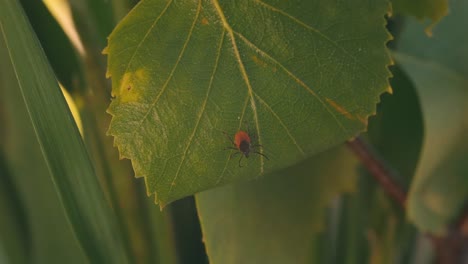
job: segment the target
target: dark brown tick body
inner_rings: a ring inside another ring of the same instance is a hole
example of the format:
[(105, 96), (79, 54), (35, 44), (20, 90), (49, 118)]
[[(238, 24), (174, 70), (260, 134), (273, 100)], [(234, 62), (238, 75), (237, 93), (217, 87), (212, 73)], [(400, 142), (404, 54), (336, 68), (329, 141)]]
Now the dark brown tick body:
[(235, 155), (239, 154), (240, 153), (242, 154), (239, 160), (239, 167), (243, 167), (241, 165), (241, 161), (244, 156), (247, 158), (249, 157), (250, 153), (254, 153), (262, 156), (266, 158), (266, 159), (270, 159), (267, 156), (257, 150), (258, 147), (263, 147), (260, 145), (252, 145), (251, 143), (251, 139), (248, 133), (244, 131), (241, 130), (236, 133), (233, 140), (225, 133), (229, 140), (230, 140), (234, 147), (228, 147), (225, 149), (230, 149), (237, 150), (237, 152), (235, 152), (230, 155), (230, 159)]

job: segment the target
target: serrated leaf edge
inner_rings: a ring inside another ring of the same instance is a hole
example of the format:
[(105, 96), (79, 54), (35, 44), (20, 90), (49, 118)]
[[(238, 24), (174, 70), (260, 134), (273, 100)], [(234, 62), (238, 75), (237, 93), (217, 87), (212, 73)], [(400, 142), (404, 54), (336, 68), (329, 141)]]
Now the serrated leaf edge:
[[(360, 131), (357, 131), (355, 135), (350, 137), (351, 139), (359, 135), (359, 134), (367, 131), (368, 123), (368, 119), (372, 116), (376, 115), (377, 111), (377, 105), (380, 103), (382, 94), (386, 93), (392, 94), (392, 89), (390, 85), (389, 79), (393, 77), (389, 67), (395, 64), (390, 54), (390, 51), (386, 44), (394, 38), (386, 28), (387, 22), (386, 16), (390, 15), (392, 11), (391, 3), (387, 0), (387, 12), (382, 17), (382, 24), (387, 35), (387, 39), (383, 42), (383, 47), (385, 51), (388, 63), (385, 65), (387, 74), (387, 81), (386, 90), (377, 95), (377, 98), (374, 98), (375, 103), (373, 111), (370, 113), (358, 119), (364, 124), (365, 128)], [(116, 142), (119, 136), (111, 133), (109, 128), (106, 135), (114, 137), (113, 146), (118, 148), (119, 155), (119, 159), (128, 159), (130, 160), (135, 173), (135, 178), (144, 178), (147, 196), (150, 197), (153, 193), (155, 196), (154, 202), (160, 205), (161, 210), (173, 200), (167, 202), (158, 199), (157, 191), (151, 191), (148, 186), (149, 186), (147, 181), (148, 177), (142, 173), (137, 172), (134, 165), (135, 161), (128, 155), (124, 155), (120, 146)], [(111, 124), (115, 117), (114, 113), (108, 108), (106, 112), (112, 116)], [(117, 26), (108, 38), (110, 42), (114, 33), (118, 31), (119, 26)], [(136, 10), (138, 6), (143, 3), (141, 1), (131, 10), (127, 16)], [(108, 52), (109, 46), (106, 46), (103, 51), (103, 54), (108, 56), (109, 50)], [(108, 68), (106, 72), (106, 78), (113, 78)], [(235, 44), (234, 34), (236, 33), (231, 29), (232, 36), (231, 39)], [(213, 0), (214, 5), (220, 8), (217, 0)], [(224, 25), (226, 30), (231, 27), (227, 24), (228, 28)], [(166, 7), (173, 2), (169, 1)], [(199, 9), (201, 6), (201, 1), (199, 1)], [(257, 123), (257, 131), (259, 131), (258, 122)], [(239, 52), (237, 51), (236, 55), (240, 56)], [(196, 17), (193, 24), (197, 21)], [(260, 0), (259, 3), (263, 3)], [(253, 99), (253, 94), (251, 94), (251, 95)], [(225, 22), (225, 18), (223, 22)], [(256, 111), (254, 111), (255, 115)]]

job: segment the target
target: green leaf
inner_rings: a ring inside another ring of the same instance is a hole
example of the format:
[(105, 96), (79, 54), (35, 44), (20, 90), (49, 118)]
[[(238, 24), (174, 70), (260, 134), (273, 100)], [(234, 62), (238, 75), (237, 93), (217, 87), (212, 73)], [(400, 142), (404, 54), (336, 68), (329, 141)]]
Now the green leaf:
[[(0, 217), (0, 248), (1, 250), (2, 244), (11, 263), (27, 263), (31, 261), (31, 245), (29, 237), (30, 235), (30, 226), (27, 220), (25, 208), (14, 183), (12, 179), (12, 174), (8, 167), (7, 162), (1, 149), (0, 151), (0, 213), (3, 217)], [(2, 114), (5, 109), (0, 106), (0, 114)], [(0, 121), (6, 121), (1, 116)], [(0, 263), (6, 263), (2, 261), (0, 257)], [(6, 135), (0, 134), (2, 138)], [(0, 49), (2, 44), (0, 42)]]
[(50, 67), (40, 46), (31, 29), (18, 2), (13, 0), (0, 0), (0, 29), (5, 42), (8, 53), (7, 61), (11, 62), (9, 68), (14, 70), (14, 74), (9, 76), (10, 79), (16, 79), (15, 83), (21, 92), (29, 117), (42, 152), (42, 157), (45, 161), (65, 210), (77, 237), (90, 261), (100, 263), (126, 263), (128, 256), (124, 253), (120, 233), (116, 227), (115, 218), (103, 195), (80, 135)]
[(74, 92), (78, 88), (82, 86), (83, 80), (81, 69), (79, 63), (79, 58), (77, 53), (73, 48), (70, 41), (46, 7), (43, 1), (38, 1), (20, 0), (25, 11), (46, 55), (48, 60), (52, 67), (58, 79), (69, 91)]
[[(200, 191), (231, 182), (248, 179), (295, 164), (312, 155), (335, 146), (365, 129), (368, 116), (374, 113), (380, 94), (388, 89), (389, 72), (387, 66), (390, 62), (385, 45), (390, 36), (384, 27), (384, 16), (390, 7), (386, 1), (359, 1), (351, 3), (334, 3), (325, 0), (272, 3), (265, 1), (187, 1), (183, 2), (142, 0), (116, 28), (109, 38), (108, 53), (108, 73), (112, 78), (114, 100), (107, 111), (113, 116), (109, 131), (114, 137), (122, 157), (131, 159), (136, 175), (146, 179), (148, 194), (156, 193), (156, 199), (162, 206), (174, 200)], [(233, 137), (238, 130), (249, 130), (249, 135), (269, 158), (254, 154), (240, 169), (237, 161), (229, 158), (233, 152), (223, 149), (232, 145), (222, 131)]]
[(427, 38), (421, 31), (421, 25), (411, 20), (402, 33), (395, 59), (399, 62), (417, 87), (420, 98), (425, 126), (425, 137), (421, 159), (409, 192), (407, 213), (410, 220), (414, 222), (420, 230), (440, 234), (444, 232), (446, 228), (457, 216), (468, 198), (468, 176), (468, 167), (465, 162), (459, 160), (458, 156), (468, 152), (468, 143), (466, 121), (467, 106), (468, 68), (468, 50), (466, 46), (467, 37), (462, 26), (468, 23), (468, 2), (464, 1), (453, 2), (453, 12), (440, 23), (435, 30), (433, 38)]
[[(20, 229), (29, 234), (24, 239), (29, 241), (29, 247), (22, 245), (19, 252), (23, 257), (27, 256), (36, 263), (64, 263), (77, 264), (86, 262), (86, 257), (80, 247), (73, 233), (53, 184), (51, 176), (46, 164), (29, 117), (14, 70), (11, 64), (6, 46), (1, 33), (0, 35), (0, 115), (4, 114), (2, 121), (0, 142), (2, 141), (2, 149), (6, 155), (6, 161), (11, 173), (11, 185), (16, 186), (18, 200), (24, 203), (25, 219), (29, 224), (29, 232), (24, 226)], [(11, 248), (14, 244), (14, 240), (22, 237), (17, 235), (13, 236), (2, 232), (2, 238), (6, 242), (9, 255), (14, 254)], [(14, 190), (2, 182), (1, 185), (13, 192)], [(14, 219), (15, 223), (21, 223), (20, 219)], [(21, 209), (16, 203), (15, 208)], [(19, 263), (13, 259), (12, 263)], [(23, 263), (30, 263), (30, 260)]]
[(440, 234), (456, 215), (466, 199), (468, 192), (460, 188), (452, 189), (454, 181), (463, 186), (468, 186), (466, 175), (468, 171), (457, 173), (449, 170), (439, 171), (449, 156), (457, 148), (465, 146), (463, 137), (464, 131), (463, 123), (465, 118), (465, 110), (467, 96), (465, 90), (468, 82), (456, 74), (436, 64), (423, 61), (415, 57), (402, 54), (395, 52), (395, 58), (402, 66), (414, 82), (418, 90), (424, 115), (425, 129), (425, 138), (420, 162), (414, 178), (411, 184), (408, 200), (408, 216), (421, 230)]
[(467, 176), (468, 169), (465, 165), (464, 171), (459, 169), (447, 168), (447, 161), (453, 162), (453, 152), (464, 152), (460, 149), (466, 148), (466, 131), (463, 125), (465, 118), (467, 96), (466, 92), (467, 80), (449, 70), (436, 64), (422, 61), (415, 57), (396, 53), (395, 58), (412, 78), (419, 92), (424, 115), (425, 129), (425, 138), (420, 162), (414, 179), (411, 184), (408, 200), (408, 216), (421, 230), (441, 234), (458, 213), (467, 197), (468, 193), (464, 186), (468, 186)]
[(316, 234), (323, 230), (326, 208), (332, 198), (343, 192), (352, 192), (355, 188), (357, 160), (345, 147), (338, 147), (328, 151), (295, 166), (258, 181), (229, 186), (204, 192), (196, 195), (200, 220), (207, 252), (211, 263), (310, 263), (312, 242)]
[(433, 27), (445, 16), (448, 14), (448, 0), (413, 0), (409, 1), (405, 0), (392, 0), (393, 8), (395, 13), (399, 13), (407, 15), (411, 15), (422, 21), (426, 19), (430, 19), (431, 23), (425, 28), (426, 34), (431, 35)]
[[(106, 0), (86, 0), (84, 1), (71, 1), (70, 6), (74, 20), (87, 54), (86, 58), (82, 62), (84, 76), (87, 83), (80, 83), (79, 92), (73, 94), (77, 102), (80, 102), (80, 112), (83, 122), (83, 132), (84, 138), (102, 188), (110, 205), (114, 210), (117, 227), (122, 234), (125, 248), (131, 263), (176, 263), (176, 255), (171, 220), (168, 216), (170, 212), (163, 212), (150, 201), (152, 206), (147, 205), (148, 200), (144, 191), (144, 181), (135, 181), (130, 175), (134, 174), (129, 160), (119, 160), (118, 150), (113, 147), (113, 138), (106, 136), (111, 117), (105, 110), (110, 99), (110, 84), (105, 76), (105, 57), (101, 55), (108, 35), (116, 22), (110, 10), (118, 5), (121, 10), (124, 4), (130, 2), (125, 0), (117, 0), (110, 2)], [(57, 19), (67, 20), (67, 12), (61, 12)], [(62, 54), (62, 64), (71, 54)], [(55, 8), (51, 4), (49, 8)]]

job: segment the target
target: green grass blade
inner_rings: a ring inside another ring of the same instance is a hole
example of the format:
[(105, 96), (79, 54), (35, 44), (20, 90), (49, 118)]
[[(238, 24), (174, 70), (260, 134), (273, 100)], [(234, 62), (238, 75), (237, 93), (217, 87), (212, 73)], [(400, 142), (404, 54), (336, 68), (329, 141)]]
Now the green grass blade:
[[(53, 184), (51, 175), (45, 161), (26, 108), (3, 38), (0, 33), (0, 121), (2, 125), (0, 131), (0, 144), (5, 157), (6, 166), (8, 167), (11, 181), (20, 200), (24, 207), (26, 218), (19, 216), (13, 221), (18, 222), (21, 217), (29, 224), (29, 233), (27, 238), (30, 242), (30, 253), (28, 257), (30, 261), (22, 262), (13, 259), (12, 263), (30, 263), (32, 259), (37, 264), (59, 263), (76, 264), (86, 263), (86, 257), (73, 233), (70, 223), (67, 219), (65, 211)], [(19, 234), (5, 233), (0, 231), (3, 241), (7, 242), (6, 250), (11, 256), (13, 240), (19, 238)], [(26, 245), (18, 245), (20, 254), (24, 255), (28, 254)], [(11, 192), (13, 187), (4, 187)], [(14, 208), (19, 208), (18, 204), (13, 204)], [(2, 212), (1, 215), (7, 215), (9, 212)]]
[(127, 257), (124, 253), (121, 239), (112, 212), (106, 203), (100, 188), (85, 148), (72, 117), (50, 67), (41, 48), (30, 27), (18, 2), (14, 0), (0, 0), (0, 28), (6, 44), (11, 62), (32, 123), (46, 161), (63, 204), (79, 241), (92, 262), (101, 263), (126, 263)]
[[(5, 158), (2, 151), (0, 149), (0, 215), (3, 215), (0, 218), (0, 239), (3, 243), (6, 257), (13, 263), (28, 263), (29, 257), (30, 257), (31, 245), (29, 238), (30, 234), (30, 226), (27, 220), (24, 205), (18, 195), (17, 189), (11, 178), (12, 174), (10, 172)], [(0, 256), (0, 263), (7, 263), (2, 261)], [(0, 249), (2, 246), (0, 242)]]

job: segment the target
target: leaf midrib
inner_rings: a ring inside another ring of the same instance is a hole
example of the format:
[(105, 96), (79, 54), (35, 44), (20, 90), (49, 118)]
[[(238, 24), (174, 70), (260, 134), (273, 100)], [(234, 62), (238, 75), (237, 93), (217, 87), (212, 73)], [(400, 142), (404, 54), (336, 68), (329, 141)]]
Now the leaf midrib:
[[(212, 0), (213, 5), (217, 12), (222, 22), (225, 29), (230, 37), (231, 41), (237, 61), (243, 78), (246, 84), (250, 98), (251, 105), (254, 116), (255, 124), (256, 125), (257, 139), (259, 144), (262, 145), (261, 132), (259, 124), (258, 115), (255, 100), (253, 94), (253, 90), (246, 70), (240, 55), (239, 49), (238, 49), (233, 30), (229, 24), (217, 0)], [(264, 174), (264, 158), (261, 154), (260, 159), (260, 174)]]
[(214, 79), (219, 64), (219, 60), (221, 55), (222, 47), (225, 35), (224, 30), (221, 35), (219, 46), (215, 62), (206, 94), (198, 115), (197, 121), (191, 134), (188, 142), (183, 154), (181, 161), (174, 177), (171, 183), (171, 186), (168, 195), (169, 196), (176, 181), (181, 169), (187, 155), (189, 149), (193, 141), (193, 139), (197, 131), (202, 117), (206, 109), (206, 105), (211, 92)]
[[(317, 98), (320, 102), (335, 120), (346, 135), (347, 132), (343, 125), (337, 117), (336, 113), (332, 111), (322, 99), (308, 86), (285, 66), (250, 41), (240, 33), (232, 29), (225, 16), (223, 10), (219, 4), (218, 0), (211, 0), (212, 3), (222, 23), (224, 29), (231, 40), (234, 53), (242, 76), (245, 82), (248, 91), (248, 95), (246, 99), (250, 98), (250, 102), (254, 116), (258, 141), (261, 145), (261, 134), (255, 98), (262, 104), (268, 107), (267, 108), (278, 120), (300, 152), (305, 156), (304, 152), (288, 129), (280, 118), (258, 94), (254, 92), (247, 72), (243, 62), (237, 45), (236, 36), (244, 42), (249, 47), (260, 53), (263, 56), (276, 64), (281, 68), (292, 78), (304, 88)], [(267, 4), (259, 0), (252, 0), (259, 4), (292, 20), (296, 23), (316, 33), (337, 48), (343, 52), (368, 72), (378, 77), (377, 74), (369, 70), (363, 65), (351, 54), (342, 47), (321, 32), (283, 11)], [(189, 33), (177, 60), (169, 76), (160, 92), (150, 106), (139, 124), (132, 133), (134, 133), (139, 129), (147, 118), (150, 112), (155, 106), (161, 95), (166, 89), (185, 51), (188, 44), (200, 11), (201, 1), (199, 1), (197, 13)], [(136, 55), (154, 27), (158, 24), (157, 22), (162, 18), (174, 0), (170, 0), (148, 30), (143, 38), (136, 47), (125, 69), (125, 74), (130, 68)], [(172, 182), (173, 184), (177, 178), (192, 140), (200, 119), (197, 122), (191, 136), (189, 137), (187, 146), (184, 151), (181, 163)], [(261, 155), (260, 171), (262, 175), (264, 171), (264, 159)], [(202, 105), (200, 117), (202, 116), (205, 107)], [(247, 100), (243, 110), (243, 115), (248, 102)], [(216, 71), (216, 64), (212, 77)], [(224, 30), (222, 36), (226, 36)], [(210, 88), (208, 88), (208, 96)], [(170, 189), (172, 191), (172, 183)], [(206, 99), (204, 105), (206, 104)]]

